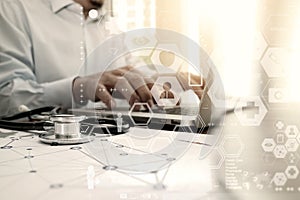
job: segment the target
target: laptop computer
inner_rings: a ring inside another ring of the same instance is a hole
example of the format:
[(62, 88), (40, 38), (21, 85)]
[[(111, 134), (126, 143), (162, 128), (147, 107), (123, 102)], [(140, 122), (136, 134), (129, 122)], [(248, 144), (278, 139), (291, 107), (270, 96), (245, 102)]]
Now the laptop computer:
[(117, 107), (112, 110), (109, 110), (105, 107), (83, 108), (75, 108), (69, 109), (69, 112), (76, 115), (80, 115), (93, 116), (103, 118), (111, 118), (116, 119), (119, 113), (121, 113), (123, 119), (128, 121), (131, 126), (147, 126), (150, 128), (157, 129), (174, 130), (175, 126), (193, 126), (197, 128), (204, 128), (209, 126), (211, 121), (211, 101), (209, 96), (207, 93), (209, 87), (205, 87), (204, 90), (203, 95), (198, 106), (181, 106), (165, 107), (153, 106), (150, 110), (142, 107), (140, 111), (134, 111), (127, 107)]

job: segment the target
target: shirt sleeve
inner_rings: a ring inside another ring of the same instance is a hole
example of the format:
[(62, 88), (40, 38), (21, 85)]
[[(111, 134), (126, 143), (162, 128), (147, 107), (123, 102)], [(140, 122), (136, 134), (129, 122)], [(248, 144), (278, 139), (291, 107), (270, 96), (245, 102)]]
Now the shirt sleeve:
[(19, 2), (14, 0), (0, 0), (0, 22), (1, 26), (0, 31), (0, 100), (0, 116), (10, 115), (18, 112), (19, 105), (24, 105), (31, 109), (51, 105), (58, 105), (67, 108), (72, 106), (72, 92), (71, 88), (73, 77), (46, 83), (38, 83), (35, 73), (34, 55), (32, 54), (33, 46), (32, 46), (30, 30), (24, 10)]

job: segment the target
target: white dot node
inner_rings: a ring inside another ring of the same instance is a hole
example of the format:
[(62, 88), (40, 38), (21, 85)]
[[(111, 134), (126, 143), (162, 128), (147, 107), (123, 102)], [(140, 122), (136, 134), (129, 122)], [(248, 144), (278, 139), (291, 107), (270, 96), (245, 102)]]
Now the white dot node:
[(98, 11), (94, 9), (90, 10), (88, 14), (91, 19), (96, 19), (98, 16)]

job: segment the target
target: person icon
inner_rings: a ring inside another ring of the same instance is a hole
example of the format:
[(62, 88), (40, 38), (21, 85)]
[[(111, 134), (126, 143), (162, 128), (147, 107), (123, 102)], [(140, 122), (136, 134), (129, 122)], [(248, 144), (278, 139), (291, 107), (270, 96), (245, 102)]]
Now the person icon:
[(120, 133), (122, 132), (122, 122), (123, 124), (122, 114), (119, 112), (117, 115), (117, 120), (116, 118), (117, 124), (117, 132)]
[(163, 89), (165, 90), (161, 93), (160, 98), (161, 99), (174, 99), (174, 94), (170, 91), (172, 86), (171, 87), (171, 83), (170, 82), (166, 82), (163, 84)]
[(291, 136), (295, 136), (296, 135), (295, 131), (293, 127), (290, 127), (289, 135)]

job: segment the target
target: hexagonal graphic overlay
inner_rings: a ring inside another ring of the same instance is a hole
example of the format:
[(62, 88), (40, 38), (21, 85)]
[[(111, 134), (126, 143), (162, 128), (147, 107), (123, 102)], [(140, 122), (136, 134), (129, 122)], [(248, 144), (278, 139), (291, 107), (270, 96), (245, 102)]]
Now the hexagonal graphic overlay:
[[(282, 15), (274, 15), (270, 16), (263, 30), (263, 32), (269, 44), (272, 45), (281, 46), (290, 44), (290, 35), (294, 28), (294, 19), (293, 15), (290, 15), (290, 11), (289, 13)], [(278, 5), (285, 5), (286, 3), (281, 4), (277, 1)], [(291, 11), (291, 7), (287, 10)]]
[(278, 79), (270, 79), (266, 84), (261, 93), (261, 96), (264, 101), (269, 108), (276, 109), (281, 109), (286, 107), (289, 102), (290, 90), (289, 92), (288, 86), (286, 81), (282, 81)]
[(285, 171), (285, 173), (288, 179), (297, 179), (297, 178), (299, 174), (299, 168), (298, 170), (297, 166), (288, 166)]
[(281, 172), (277, 172), (277, 174), (276, 172), (272, 180), (275, 185), (278, 186), (284, 186), (286, 184), (287, 180), (287, 178), (285, 174)]
[(269, 77), (283, 77), (287, 75), (287, 66), (289, 63), (289, 54), (287, 50), (282, 48), (277, 48), (273, 47), (275, 48), (268, 48), (263, 57), (261, 61), (262, 66)]
[[(180, 67), (179, 72), (177, 75), (178, 80), (180, 81), (182, 85), (184, 85), (183, 87), (188, 89), (195, 86), (196, 87), (203, 87), (204, 85), (204, 80), (203, 76), (197, 67), (194, 66), (187, 62), (183, 61), (183, 62)], [(186, 80), (183, 76), (182, 78), (181, 75), (182, 73), (187, 74), (188, 78), (187, 82)]]
[(287, 156), (287, 160), (286, 160), (288, 164), (294, 165), (298, 163), (299, 163), (300, 159), (300, 155), (296, 152), (289, 152), (289, 154)]
[(275, 128), (279, 130), (282, 130), (283, 129), (285, 125), (283, 121), (279, 120), (275, 123)]
[(276, 140), (277, 144), (284, 144), (286, 140), (286, 139), (285, 135), (282, 133), (278, 133), (276, 136)]
[[(196, 67), (196, 71), (202, 74), (206, 85), (209, 72), (213, 73), (213, 82), (220, 85), (223, 91), (220, 96), (224, 95), (224, 89), (216, 68), (212, 62), (210, 65), (206, 64), (208, 56), (199, 45), (185, 36), (175, 32), (168, 30), (146, 28), (125, 32), (118, 35), (112, 35), (104, 41), (89, 55), (88, 60), (82, 67), (78, 75), (83, 76), (100, 73), (98, 71), (109, 72), (115, 70), (113, 74), (119, 78), (118, 83), (124, 78), (131, 83), (132, 79), (125, 77), (128, 69), (120, 68), (132, 64), (127, 58), (133, 55), (136, 58), (142, 57), (144, 61), (143, 66), (149, 70), (135, 66), (134, 70), (138, 70), (144, 78), (153, 78), (154, 84), (151, 90), (153, 96), (160, 106), (173, 106), (177, 104), (182, 96), (184, 91), (177, 79), (177, 67), (181, 67), (181, 61), (185, 61), (191, 65)], [(130, 127), (130, 132), (136, 130), (144, 135), (150, 135), (149, 141), (145, 138), (139, 143), (133, 145), (132, 139), (138, 140), (141, 138), (130, 136), (130, 133), (119, 135), (117, 137), (97, 138), (93, 141), (85, 145), (89, 154), (101, 162), (108, 166), (116, 166), (118, 170), (128, 173), (135, 172), (149, 172), (158, 171), (167, 167), (182, 156), (190, 146), (196, 134), (191, 133), (193, 130), (184, 126), (177, 127), (179, 131), (168, 131), (148, 128), (155, 124), (153, 118), (154, 114), (146, 103), (137, 102), (130, 110), (126, 110), (123, 115), (123, 119), (133, 123), (129, 123), (135, 127)], [(202, 160), (218, 142), (222, 131), (222, 125), (206, 130), (207, 135), (212, 137), (201, 138), (205, 143), (201, 149)], [(128, 100), (131, 100), (132, 90), (124, 84), (119, 87), (109, 88), (105, 88), (101, 91), (108, 92), (113, 95), (117, 106), (123, 107), (125, 104), (120, 105), (118, 98), (125, 97), (124, 102), (128, 107)], [(141, 112), (141, 115), (146, 115), (145, 120), (141, 122), (134, 118), (133, 113), (138, 107), (144, 107), (146, 113)], [(171, 70), (172, 74), (163, 74), (158, 71), (157, 66), (162, 66)], [(98, 111), (100, 102), (86, 106)], [(128, 138), (130, 142), (115, 141), (113, 140), (118, 137)], [(139, 149), (140, 145), (151, 148), (150, 152)], [(96, 81), (94, 88), (94, 92), (100, 92), (99, 86)], [(149, 75), (148, 71), (154, 71), (156, 76)], [(118, 114), (117, 109), (112, 109), (114, 116)], [(172, 136), (170, 139), (164, 139), (165, 135), (169, 136), (170, 132)], [(224, 106), (223, 109), (216, 109), (212, 111), (215, 115), (217, 110), (225, 110)], [(79, 106), (73, 102), (74, 111)], [(225, 116), (218, 116), (222, 123)], [(134, 84), (133, 91), (140, 87)], [(146, 131), (151, 131), (155, 134), (151, 135)], [(157, 51), (153, 57), (154, 49)], [(162, 123), (161, 129), (166, 125)], [(163, 138), (156, 141), (157, 137)], [(148, 143), (152, 139), (151, 145)], [(186, 119), (187, 115), (182, 118)], [(202, 126), (196, 128), (202, 128)]]
[(243, 143), (239, 137), (231, 136), (230, 137), (226, 137), (222, 142), (221, 144), (221, 148), (224, 153), (225, 156), (240, 156), (244, 148), (244, 144)]
[(147, 30), (143, 30), (145, 31), (140, 31), (139, 33), (134, 35), (128, 34), (125, 35), (125, 37), (124, 42), (127, 48), (132, 50), (135, 49), (142, 49), (142, 51), (139, 51), (139, 55), (142, 56), (146, 56), (150, 55), (150, 54), (157, 43), (158, 42), (155, 36), (155, 31), (153, 30), (151, 31)]
[(217, 149), (219, 148), (214, 148), (211, 153), (208, 157), (207, 159), (209, 159), (209, 165), (211, 169), (220, 169), (225, 159), (221, 152)]
[(285, 135), (286, 133), (287, 138), (295, 138), (299, 135), (299, 131), (296, 125), (288, 125), (285, 130)]
[(239, 120), (242, 125), (247, 126), (259, 126), (264, 118), (267, 112), (267, 110), (265, 106), (261, 100), (259, 96), (252, 96), (254, 97), (241, 98), (237, 104), (237, 105), (234, 111)]
[(156, 69), (159, 74), (175, 74), (179, 71), (178, 70), (183, 62), (182, 58), (178, 56), (180, 52), (178, 46), (175, 44), (158, 44), (156, 48), (155, 48), (151, 57), (152, 64), (154, 65)]
[(286, 154), (287, 156), (287, 151), (284, 145), (278, 145), (274, 148), (273, 153), (276, 158), (285, 158)]
[[(137, 102), (135, 103), (134, 103), (130, 110), (128, 114), (130, 118), (135, 126), (147, 126), (151, 120), (151, 119), (153, 115), (152, 109), (150, 107), (148, 103)], [(139, 112), (135, 110), (141, 110), (139, 109), (144, 109), (144, 112)], [(134, 111), (134, 116), (133, 114)]]
[(160, 76), (162, 77), (158, 77), (151, 90), (151, 92), (155, 100), (159, 106), (166, 106), (168, 107), (175, 106), (178, 102), (180, 98), (181, 93), (185, 91), (183, 89), (182, 87), (175, 76)]
[(299, 144), (295, 138), (291, 138), (287, 139), (287, 140), (285, 144), (285, 146), (288, 152), (296, 152), (298, 150), (299, 146)]
[(265, 138), (263, 142), (262, 143), (262, 147), (265, 152), (272, 152), (274, 149), (276, 145), (276, 144), (273, 138)]
[(261, 32), (256, 32), (254, 40), (255, 48), (254, 47), (253, 53), (255, 60), (260, 60), (260, 59), (262, 56), (268, 45), (263, 36)]

